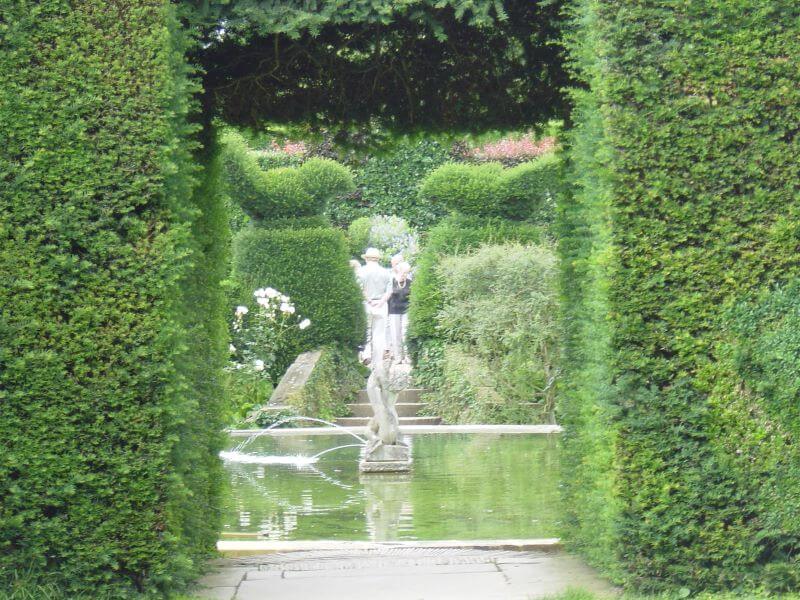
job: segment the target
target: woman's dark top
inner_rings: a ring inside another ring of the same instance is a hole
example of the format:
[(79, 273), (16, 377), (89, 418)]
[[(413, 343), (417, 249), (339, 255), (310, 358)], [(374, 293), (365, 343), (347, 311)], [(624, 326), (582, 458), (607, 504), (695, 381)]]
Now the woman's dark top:
[(388, 301), (388, 314), (405, 314), (408, 310), (409, 300), (409, 296), (411, 280), (406, 278), (402, 288), (395, 278), (392, 279), (392, 292)]

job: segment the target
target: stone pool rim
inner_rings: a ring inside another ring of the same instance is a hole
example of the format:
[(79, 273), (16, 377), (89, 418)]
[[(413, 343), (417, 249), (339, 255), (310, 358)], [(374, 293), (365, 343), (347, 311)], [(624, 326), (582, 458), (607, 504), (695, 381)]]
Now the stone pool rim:
[[(475, 433), (498, 434), (557, 434), (563, 431), (561, 426), (553, 424), (523, 425), (468, 425), (409, 425), (401, 427), (401, 434), (408, 435), (442, 433)], [(228, 429), (224, 432), (233, 437), (246, 437), (258, 434), (262, 435), (279, 436), (354, 434), (363, 434), (366, 428), (362, 426), (348, 426), (346, 427), (316, 427), (294, 428), (256, 429)]]
[(466, 540), (387, 541), (347, 541), (319, 540), (315, 541), (221, 540), (217, 541), (217, 551), (224, 556), (229, 557), (250, 556), (254, 555), (306, 551), (334, 551), (373, 550), (389, 548), (461, 549), (491, 550), (540, 551), (562, 551), (561, 539), (557, 538), (524, 538), (522, 539)]

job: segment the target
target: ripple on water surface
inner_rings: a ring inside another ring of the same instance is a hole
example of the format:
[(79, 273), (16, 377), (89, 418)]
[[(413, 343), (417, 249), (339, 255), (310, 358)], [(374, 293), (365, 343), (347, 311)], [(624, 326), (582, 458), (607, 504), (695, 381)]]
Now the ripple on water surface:
[[(228, 539), (305, 540), (363, 540), (382, 541), (405, 540), (486, 539), (554, 537), (558, 535), (558, 452), (556, 435), (474, 434), (443, 433), (409, 436), (414, 461), (412, 474), (358, 474), (359, 447), (345, 447), (309, 460), (325, 450), (353, 442), (342, 435), (260, 437), (244, 449), (244, 455), (224, 462), (230, 483), (224, 508), (223, 536)], [(241, 440), (231, 439), (230, 450)]]

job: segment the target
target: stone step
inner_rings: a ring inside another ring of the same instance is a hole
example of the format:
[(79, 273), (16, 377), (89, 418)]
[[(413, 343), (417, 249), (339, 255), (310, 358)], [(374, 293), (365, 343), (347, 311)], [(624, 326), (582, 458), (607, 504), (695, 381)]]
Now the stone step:
[[(395, 406), (397, 413), (399, 417), (415, 417), (426, 404), (422, 403), (397, 403)], [(370, 404), (347, 404), (351, 411), (349, 416), (356, 417), (371, 417), (373, 414), (372, 408)]]
[[(399, 417), (399, 423), (400, 427), (414, 425), (439, 425), (441, 422), (441, 418), (436, 416), (431, 417)], [(369, 421), (369, 417), (344, 417), (334, 420), (337, 425), (348, 427), (365, 427)]]
[[(404, 390), (403, 390), (398, 394), (397, 403), (407, 403), (412, 404), (421, 402), (421, 394), (427, 391), (427, 390), (420, 388), (409, 388)], [(366, 389), (358, 391), (358, 404), (369, 404), (369, 400)]]

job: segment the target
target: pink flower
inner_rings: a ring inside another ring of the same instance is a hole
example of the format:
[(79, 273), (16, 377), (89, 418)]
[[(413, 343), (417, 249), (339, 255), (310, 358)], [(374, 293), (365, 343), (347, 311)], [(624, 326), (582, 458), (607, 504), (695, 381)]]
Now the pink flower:
[(479, 161), (497, 161), (507, 165), (516, 164), (530, 160), (555, 149), (557, 143), (555, 137), (546, 137), (539, 140), (535, 139), (533, 134), (529, 133), (518, 139), (506, 138), (471, 149), (466, 152), (467, 157)]

